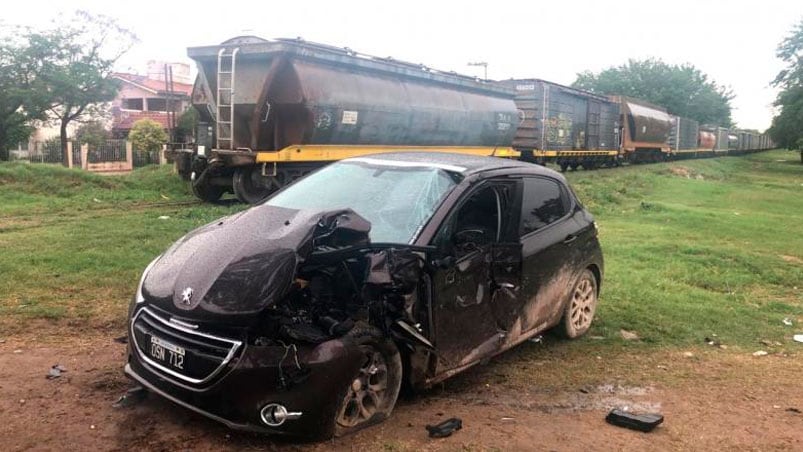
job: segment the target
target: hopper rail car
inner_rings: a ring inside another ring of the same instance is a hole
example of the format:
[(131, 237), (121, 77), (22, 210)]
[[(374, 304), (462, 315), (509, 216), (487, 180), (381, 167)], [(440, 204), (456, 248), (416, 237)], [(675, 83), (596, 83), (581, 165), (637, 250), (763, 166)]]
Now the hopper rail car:
[(288, 183), (336, 160), (369, 154), (404, 151), (447, 152), (518, 159), (538, 164), (555, 164), (563, 171), (618, 166), (625, 162), (638, 163), (744, 153), (773, 148), (770, 137), (751, 131), (727, 129), (672, 115), (661, 107), (623, 96), (603, 96), (538, 79), (488, 81), (387, 58), (364, 55), (351, 50), (294, 39), (266, 40), (251, 36), (233, 38), (218, 45), (187, 49), (199, 70), (192, 92), (192, 103), (200, 117), (195, 148), (169, 151), (181, 175), (190, 180), (196, 197), (213, 202), (229, 191), (243, 202), (255, 204)]

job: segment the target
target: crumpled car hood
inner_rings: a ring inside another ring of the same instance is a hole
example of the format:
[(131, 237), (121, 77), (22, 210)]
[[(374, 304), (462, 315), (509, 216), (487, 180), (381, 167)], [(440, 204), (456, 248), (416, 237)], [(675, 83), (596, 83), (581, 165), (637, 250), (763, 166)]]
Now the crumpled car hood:
[(320, 242), (334, 246), (341, 246), (367, 244), (370, 223), (349, 209), (324, 212), (290, 209), (266, 205), (261, 205), (234, 215), (223, 218), (192, 231), (173, 244), (151, 268), (143, 282), (142, 294), (148, 303), (179, 317), (198, 322), (210, 322), (235, 325), (246, 325), (257, 321), (257, 314), (280, 299), (285, 295), (293, 281), (297, 265), (305, 259)]

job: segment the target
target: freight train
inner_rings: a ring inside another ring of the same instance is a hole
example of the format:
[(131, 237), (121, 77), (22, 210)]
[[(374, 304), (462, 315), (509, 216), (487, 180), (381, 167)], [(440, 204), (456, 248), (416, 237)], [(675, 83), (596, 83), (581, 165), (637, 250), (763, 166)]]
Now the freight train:
[(538, 79), (488, 81), (391, 59), (368, 56), (351, 50), (294, 39), (265, 40), (255, 36), (231, 38), (220, 45), (188, 48), (188, 55), (196, 61), (199, 72), (192, 91), (192, 103), (200, 118), (195, 148), (170, 152), (181, 175), (190, 180), (194, 194), (204, 201), (215, 201), (228, 191), (244, 202), (255, 203), (286, 184), (334, 160), (373, 153), (420, 150), (515, 158), (540, 164), (555, 163), (562, 170), (606, 166), (735, 152), (745, 152), (772, 148), (772, 142), (763, 134), (699, 125), (692, 120), (671, 115), (661, 107), (622, 96), (606, 97)]

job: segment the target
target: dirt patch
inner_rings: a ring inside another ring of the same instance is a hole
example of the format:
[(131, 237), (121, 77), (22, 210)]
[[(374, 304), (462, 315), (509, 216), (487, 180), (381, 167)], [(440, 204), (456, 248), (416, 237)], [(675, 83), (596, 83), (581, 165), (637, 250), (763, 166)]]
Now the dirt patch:
[(698, 173), (691, 169), (687, 167), (681, 166), (673, 166), (668, 168), (669, 173), (675, 176), (682, 177), (689, 179), (704, 180), (705, 178), (702, 174)]
[[(277, 448), (311, 451), (340, 450), (704, 450), (800, 450), (803, 446), (803, 413), (803, 394), (799, 390), (799, 376), (803, 370), (803, 359), (779, 354), (756, 359), (747, 353), (695, 351), (694, 358), (683, 358), (680, 351), (658, 351), (644, 355), (634, 352), (612, 356), (565, 356), (562, 344), (542, 346), (526, 345), (419, 395), (401, 400), (389, 421), (349, 437), (316, 444), (298, 444), (279, 439), (235, 432), (152, 395), (135, 407), (116, 409), (111, 405), (131, 384), (122, 374), (126, 346), (105, 338), (70, 342), (69, 346), (22, 346), (12, 339), (0, 345), (0, 432), (5, 450), (45, 449), (110, 450), (273, 450)], [(667, 419), (654, 433), (644, 434), (606, 425), (604, 415), (612, 407), (628, 407), (633, 411), (660, 411)], [(428, 439), (425, 426), (455, 416), (463, 419), (463, 428), (448, 439)], [(47, 369), (58, 362), (68, 369), (59, 379), (46, 380)]]
[(780, 255), (779, 257), (786, 262), (801, 265), (803, 265), (803, 259), (798, 258), (798, 257), (787, 255)]
[(687, 178), (691, 178), (693, 173), (691, 172), (693, 171), (688, 168), (683, 166), (674, 166), (669, 168), (669, 172), (674, 175)]

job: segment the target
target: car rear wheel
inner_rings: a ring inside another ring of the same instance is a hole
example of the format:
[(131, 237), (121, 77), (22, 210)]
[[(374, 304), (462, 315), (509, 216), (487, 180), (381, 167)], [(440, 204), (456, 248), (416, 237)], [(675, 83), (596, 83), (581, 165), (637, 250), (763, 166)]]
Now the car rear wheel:
[(378, 329), (364, 324), (356, 326), (348, 335), (356, 342), (361, 354), (361, 362), (360, 367), (346, 391), (340, 405), (335, 422), (335, 436), (343, 436), (370, 425), (378, 423), (389, 417), (395, 405), (400, 390), (402, 377), (402, 361), (398, 350), (392, 341), (384, 337)]
[(566, 338), (573, 339), (581, 336), (587, 332), (590, 327), (593, 320), (598, 299), (597, 281), (594, 275), (589, 269), (585, 269), (580, 275), (573, 288), (566, 306), (561, 324), (561, 332)]

